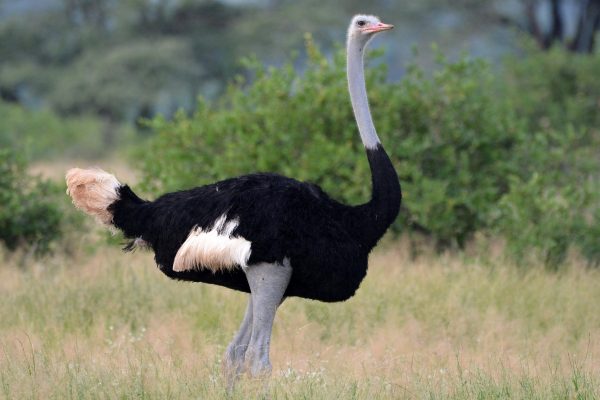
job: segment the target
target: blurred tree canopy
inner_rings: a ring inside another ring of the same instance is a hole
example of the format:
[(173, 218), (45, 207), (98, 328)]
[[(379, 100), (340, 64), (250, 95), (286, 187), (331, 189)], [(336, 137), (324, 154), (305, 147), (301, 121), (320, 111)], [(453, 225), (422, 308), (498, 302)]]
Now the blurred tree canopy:
[[(63, 115), (92, 114), (108, 122), (105, 134), (109, 136), (115, 122), (130, 122), (159, 113), (171, 115), (179, 108), (193, 109), (198, 93), (212, 98), (220, 94), (234, 75), (243, 71), (238, 62), (241, 57), (254, 54), (267, 64), (280, 65), (291, 49), (302, 48), (302, 35), (310, 31), (326, 53), (331, 53), (335, 43), (343, 43), (345, 24), (350, 15), (359, 12), (379, 14), (396, 25), (396, 31), (381, 41), (393, 45), (385, 61), (400, 66), (389, 73), (395, 80), (404, 74), (400, 60), (409, 56), (411, 44), (437, 41), (450, 55), (465, 49), (491, 57), (506, 51), (507, 36), (506, 21), (529, 31), (545, 43), (557, 36), (557, 29), (569, 43), (581, 42), (584, 35), (588, 35), (586, 48), (590, 48), (594, 31), (598, 26), (595, 6), (599, 0), (459, 0), (451, 2), (446, 0), (402, 1), (377, 0), (367, 5), (357, 0), (305, 0), (301, 1), (271, 0), (238, 1), (224, 0), (22, 0), (18, 2), (0, 2), (0, 99), (23, 104), (28, 107), (48, 107)], [(581, 20), (576, 40), (572, 38), (574, 21)], [(556, 19), (563, 28), (551, 25)], [(551, 13), (560, 10), (559, 18)]]
[[(230, 75), (227, 36), (215, 40), (216, 35), (226, 36), (227, 28), (236, 14), (220, 3), (209, 1), (192, 3), (183, 1), (176, 9), (166, 1), (125, 0), (120, 2), (105, 0), (63, 0), (58, 7), (26, 15), (27, 23), (22, 18), (10, 18), (0, 25), (0, 53), (3, 61), (0, 73), (0, 85), (3, 99), (30, 103), (43, 102), (63, 114), (91, 113), (110, 120), (131, 120), (160, 108), (162, 112), (191, 104), (201, 83)], [(201, 29), (209, 34), (199, 35)]]
[(525, 5), (529, 31), (536, 39), (541, 48), (547, 49), (557, 42), (561, 43), (569, 50), (581, 53), (591, 53), (594, 49), (596, 31), (600, 30), (600, 0), (526, 0)]

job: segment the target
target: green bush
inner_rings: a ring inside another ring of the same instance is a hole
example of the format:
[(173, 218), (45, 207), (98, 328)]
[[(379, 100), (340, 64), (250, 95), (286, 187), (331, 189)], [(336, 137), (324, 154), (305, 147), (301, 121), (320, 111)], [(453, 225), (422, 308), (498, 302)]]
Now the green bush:
[(444, 246), (457, 244), (462, 247), (474, 232), (487, 227), (490, 212), (497, 201), (508, 190), (508, 177), (519, 173), (515, 160), (515, 150), (524, 139), (523, 126), (506, 100), (497, 98), (495, 82), (487, 64), (481, 60), (465, 58), (451, 63), (439, 55), (437, 70), (430, 79), (420, 69), (413, 65), (400, 84), (392, 89), (392, 96), (385, 114), (390, 119), (388, 143), (392, 142), (394, 158), (399, 161), (397, 167), (407, 195), (405, 203), (410, 218), (431, 233), (438, 243)]
[[(245, 60), (252, 81), (249, 85), (240, 77), (217, 103), (201, 102), (196, 112), (191, 118), (180, 112), (172, 122), (158, 117), (149, 124), (158, 133), (142, 157), (147, 187), (153, 190), (176, 190), (254, 171), (272, 171), (317, 183), (339, 200), (354, 204), (367, 201), (370, 191), (370, 174), (351, 109), (347, 92), (344, 51), (340, 50), (330, 62), (308, 41), (308, 68), (299, 76), (291, 63), (279, 68), (265, 68), (256, 60)], [(482, 61), (465, 59), (452, 63), (440, 58), (439, 71), (430, 79), (414, 66), (410, 68), (408, 76), (399, 84), (387, 84), (385, 66), (367, 67), (367, 81), (371, 106), (380, 136), (398, 171), (406, 194), (402, 220), (394, 228), (399, 229), (408, 223), (420, 226), (430, 233), (440, 245), (462, 245), (476, 231), (485, 226), (490, 207), (508, 188), (507, 174), (515, 169), (512, 152), (521, 135), (520, 127), (508, 105), (496, 100), (489, 67)]]
[[(575, 247), (589, 260), (595, 264), (600, 263), (600, 248), (598, 244), (600, 221), (600, 213), (598, 189), (590, 183), (586, 185), (567, 185), (562, 188), (548, 185), (540, 175), (534, 174), (529, 181), (514, 180), (509, 193), (503, 197), (499, 204), (497, 217), (494, 226), (507, 240), (508, 247), (512, 255), (523, 263), (541, 258), (549, 267), (556, 267), (564, 262), (570, 248)], [(581, 210), (589, 210), (595, 206), (595, 212), (587, 213)]]
[[(440, 248), (461, 247), (478, 231), (498, 233), (507, 237), (512, 253), (519, 258), (529, 248), (539, 249), (549, 264), (558, 264), (573, 244), (589, 257), (598, 259), (600, 251), (597, 242), (591, 235), (598, 227), (598, 211), (593, 208), (600, 196), (593, 188), (595, 161), (589, 161), (597, 150), (589, 146), (594, 136), (584, 120), (580, 127), (564, 126), (559, 130), (533, 124), (541, 108), (521, 109), (517, 91), (502, 86), (482, 60), (466, 58), (451, 62), (439, 56), (436, 71), (430, 76), (412, 64), (401, 83), (388, 83), (385, 66), (379, 65), (367, 67), (367, 83), (371, 107), (380, 136), (398, 171), (405, 195), (400, 218), (394, 227), (396, 231), (408, 228), (427, 233)], [(352, 113), (346, 87), (344, 51), (340, 50), (329, 61), (308, 40), (308, 64), (302, 74), (298, 74), (291, 62), (280, 68), (266, 68), (254, 58), (245, 61), (250, 80), (238, 78), (223, 97), (214, 103), (201, 99), (197, 111), (191, 117), (181, 112), (171, 122), (158, 117), (148, 123), (158, 133), (140, 153), (146, 189), (157, 192), (187, 188), (254, 171), (271, 171), (317, 183), (339, 200), (353, 204), (367, 201), (370, 190), (369, 170)], [(514, 71), (527, 67), (513, 65)]]
[(600, 82), (596, 77), (600, 68), (600, 54), (585, 55), (575, 55), (559, 48), (546, 52), (530, 50), (526, 57), (509, 59), (505, 66), (504, 93), (511, 101), (518, 116), (528, 127), (527, 139), (516, 149), (519, 177), (512, 177), (510, 191), (502, 198), (496, 219), (492, 223), (494, 229), (507, 239), (508, 246), (517, 258), (528, 258), (526, 254), (541, 253), (547, 264), (555, 266), (561, 263), (570, 248), (575, 248), (594, 264), (600, 263)]
[(597, 138), (600, 127), (600, 81), (597, 76), (600, 69), (600, 52), (587, 55), (569, 52), (559, 46), (547, 51), (531, 48), (525, 49), (525, 56), (509, 58), (504, 65), (505, 87), (519, 116), (524, 117), (533, 131), (554, 129), (561, 130), (568, 126), (586, 127), (589, 135)]
[[(191, 118), (180, 112), (172, 122), (157, 117), (150, 124), (158, 134), (151, 142), (143, 160), (146, 181), (152, 189), (171, 190), (194, 186), (245, 173), (259, 171), (271, 171), (289, 175), (301, 180), (311, 180), (325, 187), (328, 191), (341, 200), (355, 202), (367, 200), (370, 183), (366, 159), (362, 151), (346, 92), (343, 67), (343, 55), (339, 53), (332, 65), (313, 49), (304, 78), (299, 78), (291, 64), (278, 68), (266, 68), (255, 59), (248, 59), (244, 62), (253, 80), (248, 86), (240, 76), (219, 101), (211, 103), (201, 99), (196, 112)], [(373, 82), (383, 81), (384, 71), (380, 68), (370, 71), (369, 80)], [(378, 85), (373, 91), (387, 90), (386, 86)], [(386, 95), (380, 92), (376, 95), (381, 99)]]
[(102, 124), (99, 120), (91, 118), (62, 118), (47, 110), (37, 111), (31, 111), (17, 105), (0, 101), (0, 148), (17, 148), (24, 149), (29, 159), (36, 160), (63, 157), (94, 158), (105, 154), (105, 148), (103, 140)]
[(46, 252), (51, 249), (52, 244), (62, 237), (62, 213), (58, 204), (58, 196), (63, 190), (50, 182), (41, 180), (27, 175), (25, 169), (25, 161), (14, 152), (7, 149), (0, 149), (0, 240), (10, 251), (20, 247), (24, 247), (38, 254)]

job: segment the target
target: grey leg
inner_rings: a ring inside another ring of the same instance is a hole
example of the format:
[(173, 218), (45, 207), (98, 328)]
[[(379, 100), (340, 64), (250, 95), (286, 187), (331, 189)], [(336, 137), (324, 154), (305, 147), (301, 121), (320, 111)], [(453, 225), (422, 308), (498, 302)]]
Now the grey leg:
[(282, 265), (265, 263), (252, 265), (246, 269), (246, 274), (252, 294), (253, 304), (252, 333), (245, 356), (246, 366), (252, 376), (268, 375), (271, 371), (271, 364), (269, 358), (269, 351), (272, 328), (276, 311), (282, 300), (292, 274), (292, 269), (287, 258)]
[(240, 374), (244, 372), (244, 365), (245, 355), (250, 339), (252, 331), (252, 324), (253, 308), (252, 297), (250, 294), (248, 304), (241, 326), (239, 330), (232, 341), (228, 346), (224, 356), (223, 365), (225, 375), (227, 382), (229, 388), (233, 388), (236, 379)]

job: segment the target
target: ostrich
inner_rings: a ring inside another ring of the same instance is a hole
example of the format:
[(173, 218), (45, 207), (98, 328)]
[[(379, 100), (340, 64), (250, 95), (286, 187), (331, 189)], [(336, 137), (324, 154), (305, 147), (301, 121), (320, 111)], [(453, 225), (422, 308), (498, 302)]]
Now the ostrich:
[(173, 279), (209, 283), (249, 293), (248, 305), (240, 328), (227, 348), (224, 359), (224, 368), (228, 377), (248, 372), (252, 377), (270, 373), (269, 349), (273, 323), (277, 308), (286, 297), (293, 296), (327, 302), (340, 302), (352, 297), (366, 274), (369, 254), (397, 216), (401, 200), (401, 190), (397, 174), (377, 135), (370, 113), (364, 77), (363, 55), (366, 46), (377, 33), (394, 28), (373, 16), (357, 15), (352, 20), (347, 32), (347, 65), (348, 87), (355, 118), (371, 169), (372, 197), (367, 203), (355, 206), (344, 205), (332, 199), (318, 186), (271, 173), (254, 173), (187, 190), (165, 194), (153, 201), (142, 200), (126, 185), (120, 183), (114, 176), (99, 169), (70, 169), (66, 175), (67, 191), (76, 207), (95, 217), (100, 223), (120, 229), (131, 241), (125, 250), (142, 244), (154, 251), (156, 263), (164, 274)]

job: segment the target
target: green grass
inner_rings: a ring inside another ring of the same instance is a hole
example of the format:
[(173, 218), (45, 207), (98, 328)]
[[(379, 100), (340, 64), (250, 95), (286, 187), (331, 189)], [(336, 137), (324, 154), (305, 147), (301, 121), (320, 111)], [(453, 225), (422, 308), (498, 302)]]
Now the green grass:
[[(367, 278), (354, 298), (341, 304), (326, 304), (289, 298), (278, 312), (272, 346), (273, 376), (268, 384), (243, 378), (230, 399), (262, 398), (267, 392), (277, 399), (510, 399), (600, 399), (600, 271), (583, 267), (575, 261), (556, 273), (537, 267), (524, 269), (493, 262), (468, 261), (459, 256), (425, 257), (410, 262), (400, 246), (375, 253)], [(92, 254), (81, 253), (21, 263), (5, 254), (0, 273), (0, 397), (12, 399), (173, 398), (215, 399), (227, 397), (220, 371), (220, 357), (240, 322), (245, 308), (245, 295), (206, 285), (170, 281), (154, 268), (150, 253), (121, 254), (114, 248), (102, 247)]]

